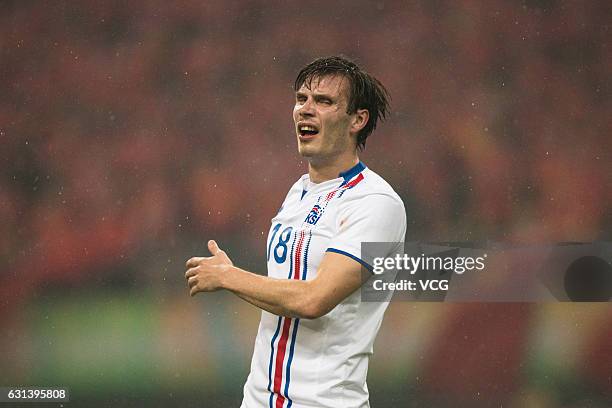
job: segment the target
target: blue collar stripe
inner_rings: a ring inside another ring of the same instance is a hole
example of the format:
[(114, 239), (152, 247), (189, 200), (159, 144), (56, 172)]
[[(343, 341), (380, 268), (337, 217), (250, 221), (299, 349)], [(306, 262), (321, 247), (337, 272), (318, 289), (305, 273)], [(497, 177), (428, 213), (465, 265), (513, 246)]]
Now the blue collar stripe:
[(347, 183), (349, 181), (354, 177), (363, 171), (366, 167), (364, 163), (360, 161), (357, 164), (348, 170), (339, 174), (339, 176), (343, 178), (344, 180), (343, 184)]

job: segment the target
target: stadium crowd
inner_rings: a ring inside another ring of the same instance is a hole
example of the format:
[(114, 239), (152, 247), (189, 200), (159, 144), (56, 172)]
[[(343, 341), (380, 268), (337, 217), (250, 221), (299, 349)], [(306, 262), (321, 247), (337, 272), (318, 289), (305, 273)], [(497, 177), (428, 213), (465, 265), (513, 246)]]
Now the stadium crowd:
[(298, 4), (274, 10), (257, 1), (240, 4), (185, 2), (179, 6), (156, 1), (145, 7), (107, 1), (50, 7), (34, 2), (9, 2), (0, 18), (2, 44), (0, 116), (4, 178), (0, 185), (2, 229), (0, 251), (12, 276), (35, 267), (37, 279), (78, 279), (90, 267), (111, 271), (116, 263), (182, 241), (219, 236), (240, 242), (251, 256), (262, 253), (262, 235), (287, 186), (306, 168), (297, 160), (290, 113), (293, 101), (291, 83), (296, 67), (316, 56), (342, 51), (360, 61), (389, 87), (393, 100), (393, 115), (370, 142), (362, 159), (390, 179), (407, 202), (414, 236), (536, 240), (590, 240), (602, 238), (611, 227), (610, 202), (611, 103), (609, 74), (612, 52), (605, 46), (604, 3), (527, 2), (521, 7), (502, 1), (479, 6), (465, 1), (436, 6), (423, 2), (408, 8), (381, 2), (370, 6), (385, 30), (367, 25), (368, 17), (360, 8), (350, 9), (343, 21), (308, 10), (290, 25), (284, 17), (302, 10)]

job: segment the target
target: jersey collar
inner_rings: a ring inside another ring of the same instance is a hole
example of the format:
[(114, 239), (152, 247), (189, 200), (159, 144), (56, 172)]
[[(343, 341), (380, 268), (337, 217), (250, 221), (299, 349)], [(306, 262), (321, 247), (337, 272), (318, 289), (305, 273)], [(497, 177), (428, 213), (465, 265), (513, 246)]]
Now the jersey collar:
[(329, 180), (319, 183), (311, 183), (309, 177), (308, 173), (302, 176), (302, 191), (301, 198), (304, 198), (304, 195), (309, 191), (322, 191), (326, 189), (333, 188), (337, 188), (339, 180), (342, 180), (340, 186), (340, 187), (344, 185), (364, 170), (367, 168), (363, 162), (359, 161), (356, 165), (345, 171), (339, 174), (338, 178), (333, 179)]
[(344, 184), (348, 182), (354, 177), (363, 171), (366, 167), (364, 163), (360, 161), (356, 164), (356, 165), (349, 169), (339, 174), (339, 177), (341, 177), (344, 179), (342, 184)]

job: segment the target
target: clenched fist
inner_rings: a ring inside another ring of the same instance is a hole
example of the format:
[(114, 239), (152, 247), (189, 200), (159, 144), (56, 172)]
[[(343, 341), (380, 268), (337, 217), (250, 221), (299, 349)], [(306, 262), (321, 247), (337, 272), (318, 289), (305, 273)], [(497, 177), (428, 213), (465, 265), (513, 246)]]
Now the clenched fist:
[(186, 263), (187, 270), (185, 276), (188, 285), (190, 289), (190, 297), (199, 292), (207, 292), (222, 289), (222, 279), (227, 270), (233, 266), (232, 262), (224, 251), (220, 249), (214, 240), (208, 241), (208, 248), (212, 255), (211, 257), (194, 257), (189, 259)]

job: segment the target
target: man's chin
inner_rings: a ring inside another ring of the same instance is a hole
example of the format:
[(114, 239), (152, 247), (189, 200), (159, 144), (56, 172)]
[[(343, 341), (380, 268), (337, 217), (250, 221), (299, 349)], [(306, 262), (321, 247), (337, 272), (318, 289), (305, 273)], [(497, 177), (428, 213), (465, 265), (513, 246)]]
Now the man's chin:
[(298, 152), (301, 156), (306, 158), (313, 157), (316, 153), (314, 147), (315, 146), (309, 146), (306, 141), (306, 143), (304, 142), (298, 141)]

